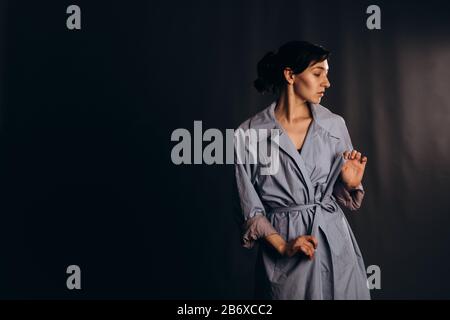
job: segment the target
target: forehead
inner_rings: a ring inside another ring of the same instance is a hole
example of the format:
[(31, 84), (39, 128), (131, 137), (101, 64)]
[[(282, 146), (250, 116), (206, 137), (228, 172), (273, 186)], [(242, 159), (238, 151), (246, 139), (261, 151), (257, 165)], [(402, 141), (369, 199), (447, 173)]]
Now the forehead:
[(315, 68), (323, 69), (328, 71), (329, 68), (328, 61), (326, 60), (323, 61), (314, 63), (311, 64), (309, 68), (312, 69), (317, 69)]

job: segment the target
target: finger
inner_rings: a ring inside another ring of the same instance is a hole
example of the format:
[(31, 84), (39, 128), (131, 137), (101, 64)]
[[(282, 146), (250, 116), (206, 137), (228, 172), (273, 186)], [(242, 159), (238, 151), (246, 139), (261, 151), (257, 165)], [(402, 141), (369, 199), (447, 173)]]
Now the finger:
[(314, 253), (315, 249), (313, 244), (310, 242), (305, 242), (305, 243), (304, 245), (308, 247), (309, 250), (313, 253)]
[(307, 248), (303, 246), (301, 246), (300, 249), (304, 254), (309, 256), (309, 252), (308, 248)]
[(313, 236), (309, 236), (308, 235), (307, 240), (313, 243), (315, 249), (317, 249), (318, 243), (317, 239)]
[(309, 248), (309, 257), (312, 258), (314, 256), (315, 250), (313, 246), (313, 245), (308, 242)]
[(352, 150), (350, 158), (353, 160), (354, 158), (355, 160), (355, 156), (357, 152), (356, 150)]
[(361, 159), (361, 154), (362, 156), (361, 152), (357, 152), (356, 154), (356, 158), (355, 156), (356, 160), (360, 161)]
[(363, 157), (362, 157), (361, 161), (362, 163), (366, 163), (368, 160), (369, 159), (365, 156)]
[(309, 258), (311, 261), (314, 257), (315, 251), (313, 250), (312, 250), (310, 255)]
[(301, 249), (305, 249), (309, 251), (309, 250), (313, 250), (313, 248), (312, 244), (307, 241), (300, 241), (299, 240), (298, 245), (295, 246)]
[(301, 245), (301, 246), (305, 246), (306, 247), (310, 250), (314, 251), (314, 247), (313, 244), (306, 240), (302, 242)]
[(307, 255), (310, 259), (313, 254), (313, 252), (311, 248), (304, 246), (304, 251), (306, 255)]
[(349, 151), (345, 151), (343, 154), (344, 159), (347, 160), (349, 155)]

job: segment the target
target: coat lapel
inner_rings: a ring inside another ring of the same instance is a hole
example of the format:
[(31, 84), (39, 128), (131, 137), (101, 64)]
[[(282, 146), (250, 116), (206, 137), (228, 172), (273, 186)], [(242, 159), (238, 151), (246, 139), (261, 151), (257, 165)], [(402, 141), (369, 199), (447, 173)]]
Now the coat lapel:
[[(313, 199), (314, 192), (312, 184), (309, 173), (305, 165), (305, 162), (303, 158), (297, 150), (294, 144), (288, 135), (284, 131), (282, 127), (278, 122), (275, 117), (274, 110), (277, 103), (273, 103), (269, 108), (270, 116), (274, 127), (280, 130), (279, 141), (279, 149), (291, 157), (294, 162), (298, 168), (302, 176), (304, 182), (307, 187), (310, 200)], [(313, 134), (314, 130), (314, 120), (313, 120), (305, 138), (304, 144), (302, 149), (304, 153), (303, 147), (308, 147), (309, 140)]]
[[(336, 132), (335, 121), (335, 116), (327, 109), (318, 104), (309, 104), (313, 119), (304, 142), (301, 153), (298, 152), (294, 144), (282, 127), (276, 119), (274, 111), (277, 102), (275, 101), (261, 113), (261, 118), (257, 122), (256, 127), (267, 129), (278, 129), (279, 135), (279, 141), (278, 145), (280, 150), (287, 155), (293, 160), (300, 172), (304, 183), (308, 190), (308, 194), (311, 202), (314, 198), (314, 191), (310, 175), (307, 169), (304, 157), (314, 143), (314, 138), (319, 130), (325, 130), (329, 134), (335, 138), (340, 139), (340, 135)], [(328, 179), (329, 184), (332, 185), (339, 173), (339, 170), (344, 160), (338, 157), (332, 167), (332, 171)], [(276, 141), (269, 135), (264, 138), (270, 137), (274, 144)]]

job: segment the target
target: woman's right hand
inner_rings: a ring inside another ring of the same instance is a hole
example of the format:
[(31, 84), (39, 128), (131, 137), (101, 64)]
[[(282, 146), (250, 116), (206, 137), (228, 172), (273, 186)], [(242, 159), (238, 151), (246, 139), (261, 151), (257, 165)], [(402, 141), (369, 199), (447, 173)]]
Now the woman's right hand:
[(286, 243), (285, 256), (290, 257), (294, 256), (297, 252), (301, 252), (303, 253), (309, 257), (309, 259), (313, 259), (314, 257), (315, 249), (317, 248), (318, 244), (318, 243), (317, 239), (313, 236), (307, 235), (303, 235), (305, 236), (300, 236)]

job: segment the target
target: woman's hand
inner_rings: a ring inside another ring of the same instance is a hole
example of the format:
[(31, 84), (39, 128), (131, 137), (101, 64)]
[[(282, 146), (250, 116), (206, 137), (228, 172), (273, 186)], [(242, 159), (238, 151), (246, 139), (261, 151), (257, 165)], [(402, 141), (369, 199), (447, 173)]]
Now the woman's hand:
[(342, 167), (341, 172), (341, 178), (344, 184), (348, 190), (356, 189), (360, 184), (362, 180), (365, 168), (367, 161), (367, 157), (365, 156), (363, 157), (360, 152), (354, 150), (352, 151), (346, 151), (343, 156), (346, 161)]
[(300, 236), (293, 240), (292, 240), (286, 244), (286, 249), (284, 253), (285, 256), (290, 257), (294, 256), (297, 252), (301, 252), (308, 256), (310, 260), (314, 258), (315, 249), (317, 248), (318, 244), (318, 243), (317, 239), (313, 236), (307, 235), (303, 235), (305, 236)]

